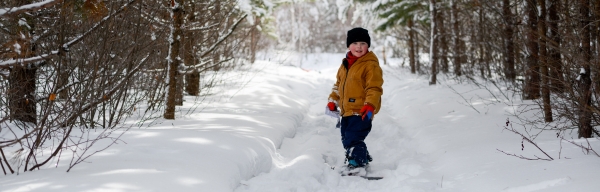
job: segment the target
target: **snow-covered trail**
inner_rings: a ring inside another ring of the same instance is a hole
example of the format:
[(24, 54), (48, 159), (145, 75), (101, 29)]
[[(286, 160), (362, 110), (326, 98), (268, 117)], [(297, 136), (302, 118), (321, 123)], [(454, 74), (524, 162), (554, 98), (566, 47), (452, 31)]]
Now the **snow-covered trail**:
[[(236, 191), (394, 191), (534, 191), (538, 190), (551, 191), (562, 191), (575, 188), (585, 192), (587, 187), (576, 185), (590, 180), (583, 175), (589, 175), (599, 168), (588, 169), (580, 162), (592, 162), (597, 157), (581, 155), (579, 150), (572, 147), (561, 149), (553, 132), (545, 132), (537, 137), (537, 141), (556, 157), (568, 153), (570, 157), (577, 156), (579, 160), (573, 161), (563, 158), (551, 162), (539, 161), (529, 161), (502, 154), (498, 149), (530, 157), (539, 156), (540, 152), (529, 145), (525, 144), (525, 150), (521, 150), (521, 138), (514, 134), (503, 130), (503, 125), (507, 118), (516, 121), (507, 112), (514, 111), (520, 105), (506, 105), (504, 98), (491, 95), (487, 90), (447, 79), (437, 85), (429, 86), (427, 76), (414, 75), (397, 66), (382, 66), (384, 73), (384, 93), (382, 97), (382, 109), (375, 117), (372, 131), (365, 141), (374, 160), (371, 164), (372, 175), (385, 176), (382, 180), (372, 181), (354, 177), (342, 177), (328, 167), (342, 165), (344, 160), (344, 151), (341, 145), (339, 129), (335, 129), (335, 119), (324, 115), (326, 100), (335, 79), (334, 75), (339, 63), (339, 55), (321, 55), (317, 61), (305, 61), (301, 67), (308, 69), (309, 74), (318, 79), (314, 89), (306, 90), (308, 109), (293, 138), (286, 138), (274, 156), (272, 170), (260, 174), (250, 179), (242, 181)], [(590, 140), (593, 146), (599, 144), (598, 140)], [(515, 128), (524, 132), (522, 127), (515, 124)]]
[[(321, 82), (309, 95), (309, 109), (293, 138), (285, 138), (273, 161), (273, 167), (269, 173), (265, 173), (243, 182), (236, 191), (373, 191), (432, 191), (435, 187), (434, 181), (427, 180), (427, 156), (417, 152), (418, 148), (411, 139), (403, 125), (395, 116), (397, 110), (393, 98), (403, 90), (398, 89), (398, 85), (405, 87), (415, 83), (410, 81), (400, 82), (393, 72), (384, 74), (384, 94), (382, 98), (382, 109), (375, 117), (372, 130), (366, 141), (368, 149), (374, 160), (371, 164), (371, 176), (385, 176), (382, 180), (372, 181), (357, 177), (342, 177), (335, 171), (329, 168), (333, 166), (338, 167), (344, 164), (344, 150), (341, 144), (339, 129), (335, 128), (336, 120), (324, 114), (327, 97), (335, 80), (335, 75), (338, 65), (332, 63), (330, 68), (320, 69), (317, 82)], [(395, 70), (389, 67), (384, 70)]]
[[(371, 181), (356, 177), (341, 177), (328, 165), (341, 166), (344, 159), (344, 152), (340, 142), (339, 129), (335, 129), (335, 119), (324, 115), (326, 99), (334, 80), (340, 56), (320, 55), (321, 61), (308, 61), (301, 65), (319, 80), (312, 90), (307, 90), (308, 109), (294, 137), (285, 139), (276, 153), (271, 170), (247, 180), (243, 180), (236, 191), (391, 191), (468, 191), (596, 191), (599, 185), (595, 180), (600, 169), (597, 163), (598, 157), (587, 155), (579, 148), (568, 143), (557, 140), (555, 132), (537, 130), (521, 125), (511, 113), (520, 110), (524, 106), (531, 105), (532, 101), (521, 101), (518, 95), (504, 87), (481, 88), (465, 83), (459, 83), (442, 75), (440, 84), (429, 86), (427, 77), (413, 74), (397, 66), (382, 66), (384, 73), (384, 93), (382, 97), (382, 109), (375, 117), (372, 131), (365, 141), (374, 160), (371, 164), (373, 175), (384, 176), (381, 180)], [(535, 142), (556, 159), (552, 161), (530, 161), (503, 154), (499, 150), (527, 157), (544, 156), (532, 145), (522, 142), (522, 137), (503, 129), (508, 118), (519, 132), (536, 135)], [(600, 139), (585, 140), (571, 139), (576, 142), (600, 149)], [(520, 118), (536, 116), (538, 111), (531, 110), (520, 114)], [(576, 138), (576, 131), (572, 131), (567, 137)], [(313, 62), (315, 66), (305, 64)]]

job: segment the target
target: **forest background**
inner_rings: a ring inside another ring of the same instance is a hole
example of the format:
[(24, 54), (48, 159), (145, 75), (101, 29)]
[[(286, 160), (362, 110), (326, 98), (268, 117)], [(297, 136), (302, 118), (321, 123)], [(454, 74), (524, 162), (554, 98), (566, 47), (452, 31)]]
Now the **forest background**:
[(542, 130), (555, 131), (560, 138), (565, 131), (577, 131), (579, 139), (600, 136), (596, 128), (600, 122), (599, 97), (600, 75), (600, 2), (587, 0), (570, 1), (524, 0), (483, 1), (475, 0), (363, 0), (349, 1), (317, 0), (313, 1), (257, 0), (176, 0), (166, 1), (144, 0), (117, 0), (113, 1), (91, 0), (9, 0), (0, 3), (0, 164), (5, 174), (35, 170), (59, 157), (64, 150), (76, 154), (70, 168), (82, 162), (93, 153), (87, 150), (99, 140), (117, 140), (120, 135), (111, 133), (128, 128), (120, 126), (124, 119), (135, 114), (141, 119), (140, 126), (161, 118), (176, 119), (176, 107), (183, 104), (183, 95), (197, 96), (194, 102), (200, 106), (206, 96), (216, 94), (211, 88), (223, 82), (219, 77), (222, 72), (253, 64), (260, 52), (280, 50), (302, 53), (344, 52), (345, 32), (358, 25), (371, 30), (372, 50), (382, 57), (382, 65), (387, 65), (387, 58), (406, 58), (401, 63), (413, 73), (429, 77), (431, 85), (438, 84), (438, 74), (481, 87), (507, 87), (498, 97), (520, 96), (525, 100), (533, 100), (535, 104), (521, 107), (521, 111), (539, 111), (537, 118), (520, 119), (523, 125)]

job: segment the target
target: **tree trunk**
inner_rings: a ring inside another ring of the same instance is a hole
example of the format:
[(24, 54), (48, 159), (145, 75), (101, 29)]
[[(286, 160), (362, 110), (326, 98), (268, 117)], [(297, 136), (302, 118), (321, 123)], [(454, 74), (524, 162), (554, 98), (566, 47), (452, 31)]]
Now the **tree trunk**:
[(440, 48), (438, 57), (438, 61), (440, 64), (440, 70), (444, 73), (448, 73), (449, 71), (448, 58), (448, 45), (447, 38), (446, 29), (444, 21), (444, 9), (440, 10), (436, 10), (436, 14), (437, 16), (436, 21), (439, 25), (440, 26), (436, 26), (439, 45)]
[[(26, 123), (30, 123), (37, 124), (37, 107), (35, 94), (36, 88), (36, 80), (37, 66), (34, 64), (21, 64), (19, 63), (10, 68), (8, 80), (9, 88), (7, 92), (9, 112), (10, 112), (10, 119)], [(23, 42), (21, 45), (21, 49), (15, 51), (16, 58), (27, 58), (36, 55), (35, 42)], [(25, 19), (30, 28), (28, 29), (24, 27), (15, 27), (15, 34), (31, 34), (35, 27), (31, 17), (24, 14)], [(16, 4), (19, 6), (29, 4), (30, 4), (32, 0), (26, 0)]]
[(186, 90), (188, 94), (194, 96), (198, 96), (200, 93), (200, 73), (196, 70), (193, 71), (186, 75), (186, 81), (187, 83)]
[[(191, 51), (191, 49), (185, 49), (186, 44), (191, 44), (187, 38), (193, 35), (188, 36), (189, 30), (184, 32), (182, 28), (181, 30), (181, 25), (183, 25), (185, 19), (186, 19), (184, 14), (186, 14), (185, 10), (190, 8), (186, 7), (186, 3), (189, 3), (189, 1), (183, 0), (179, 0), (180, 4), (180, 8), (182, 9), (181, 14), (177, 19), (181, 20), (179, 30), (180, 30), (178, 39), (181, 49), (178, 54), (176, 58), (178, 59), (183, 58), (184, 60), (183, 65), (187, 64), (185, 61), (186, 57), (186, 53)], [(178, 106), (182, 106), (184, 100), (183, 95), (185, 87), (184, 74), (177, 73), (176, 93), (176, 97), (175, 104)], [(180, 59), (178, 62), (178, 71), (184, 71), (181, 66), (182, 64)], [(187, 15), (193, 15), (193, 11), (189, 11)]]
[(581, 17), (580, 21), (581, 37), (581, 68), (579, 83), (580, 92), (578, 125), (579, 123), (578, 138), (591, 138), (593, 128), (591, 124), (592, 113), (591, 108), (591, 70), (590, 64), (591, 60), (590, 27), (590, 18), (589, 14), (590, 10), (589, 5), (590, 5), (589, 0), (579, 0), (579, 10)]
[(179, 62), (178, 58), (180, 47), (180, 39), (182, 34), (181, 30), (181, 26), (183, 18), (182, 0), (172, 0), (172, 11), (173, 25), (171, 29), (171, 36), (169, 52), (169, 56), (167, 61), (168, 67), (168, 88), (166, 106), (164, 117), (166, 119), (175, 119), (175, 109), (177, 94), (177, 84), (179, 75), (178, 70)]
[(382, 54), (383, 64), (386, 65), (387, 65), (386, 49), (386, 43), (384, 42), (382, 50)]
[[(74, 72), (69, 70), (65, 70), (71, 63), (70, 58), (68, 60), (69, 54), (60, 54), (58, 57), (57, 73), (58, 71), (57, 86), (59, 88), (64, 88), (60, 92), (56, 93), (59, 99), (64, 100), (70, 98), (69, 91), (70, 89), (65, 87), (69, 84), (69, 75)], [(70, 29), (65, 25), (60, 25), (60, 31), (57, 36), (58, 36), (57, 40), (62, 44), (67, 43), (68, 39), (65, 36)], [(61, 17), (61, 22), (66, 22), (66, 17)], [(65, 10), (66, 15), (68, 11)], [(63, 10), (66, 8), (62, 8)]]
[[(418, 35), (415, 30), (414, 42), (415, 48), (415, 66), (416, 72), (421, 73), (421, 66), (419, 54), (420, 52), (424, 52), (424, 50), (422, 50), (419, 38), (419, 35)], [(414, 20), (413, 23), (414, 25)]]
[[(593, 49), (595, 53), (594, 55), (596, 56), (593, 60), (592, 69), (593, 67), (593, 73), (596, 74), (600, 74), (600, 57), (597, 55), (600, 54), (600, 47), (597, 42), (600, 42), (600, 25), (596, 22), (594, 22), (593, 27), (594, 27), (591, 31), (592, 35), (593, 35), (592, 39), (596, 42)], [(599, 75), (595, 75), (593, 80), (594, 82), (594, 86), (593, 90), (595, 91), (595, 98), (599, 98), (597, 97), (600, 96), (600, 77)], [(599, 21), (600, 19), (600, 2), (593, 2), (594, 6), (593, 16), (592, 20), (595, 21)], [(598, 100), (596, 100), (596, 103), (598, 103)]]
[(528, 24), (527, 22), (529, 28), (526, 33), (526, 43), (528, 51), (527, 52), (528, 54), (526, 60), (527, 63), (526, 74), (523, 93), (523, 98), (527, 100), (538, 99), (540, 96), (540, 76), (539, 71), (540, 69), (538, 61), (539, 60), (538, 53), (539, 55), (538, 38), (537, 32), (538, 34), (537, 4), (536, 0), (526, 0), (527, 5), (528, 19)]
[(414, 74), (416, 73), (416, 61), (415, 54), (416, 50), (415, 41), (415, 33), (413, 28), (414, 26), (413, 21), (412, 19), (408, 19), (409, 36), (408, 40), (409, 48), (409, 62), (411, 73)]
[(549, 30), (549, 36), (550, 42), (548, 42), (548, 53), (549, 57), (548, 61), (550, 80), (550, 88), (552, 92), (558, 93), (563, 92), (564, 88), (564, 83), (563, 73), (560, 50), (561, 44), (561, 40), (558, 23), (560, 22), (560, 18), (558, 14), (560, 7), (560, 2), (554, 1), (549, 1), (550, 4), (548, 8)]
[(437, 83), (437, 58), (438, 60), (437, 51), (437, 38), (438, 34), (436, 34), (437, 28), (436, 26), (437, 22), (436, 16), (437, 12), (436, 4), (436, 0), (430, 0), (430, 9), (431, 27), (430, 44), (430, 48), (429, 55), (430, 53), (431, 70), (431, 78), (429, 84), (433, 85)]
[(250, 56), (251, 56), (250, 61), (250, 63), (254, 63), (256, 59), (256, 57), (257, 47), (260, 35), (260, 31), (256, 28), (260, 25), (260, 19), (259, 17), (255, 17), (254, 25), (251, 29)]
[(478, 62), (480, 66), (480, 73), (481, 77), (485, 79), (487, 77), (486, 74), (488, 68), (489, 70), (489, 64), (484, 64), (484, 61), (486, 57), (486, 52), (485, 47), (483, 43), (484, 39), (483, 35), (484, 27), (484, 14), (483, 7), (479, 6), (478, 19), (478, 23), (479, 31), (477, 34), (477, 43), (479, 53), (479, 57)]
[[(185, 31), (184, 51), (184, 62), (186, 66), (195, 66), (197, 60), (195, 57), (196, 48), (195, 50), (194, 43), (196, 42), (195, 35), (192, 31)], [(193, 70), (193, 71), (185, 75), (186, 84), (185, 91), (190, 95), (195, 96), (199, 96), (199, 74), (197, 70)], [(186, 9), (189, 13), (187, 15), (186, 23), (192, 23), (196, 21), (195, 14), (194, 16), (195, 8), (195, 3), (188, 1)]]
[(184, 86), (183, 75), (178, 72), (177, 71), (177, 76), (176, 89), (175, 104), (178, 106), (182, 106), (183, 104), (183, 96)]
[(547, 14), (545, 0), (537, 0), (540, 8), (540, 18), (538, 21), (539, 45), (539, 57), (541, 77), (541, 87), (543, 107), (544, 117), (544, 122), (553, 122), (552, 111), (550, 96), (550, 89), (549, 74), (547, 58), (547, 48), (546, 43), (547, 37), (546, 33), (547, 31), (546, 22), (546, 18), (545, 20)]
[(505, 27), (504, 25), (503, 40), (505, 41), (504, 46), (505, 46), (504, 53), (505, 57), (504, 58), (504, 68), (505, 66), (504, 72), (505, 76), (509, 81), (513, 82), (516, 78), (515, 63), (514, 49), (513, 35), (514, 31), (513, 27), (513, 18), (510, 5), (510, 0), (503, 0), (502, 9), (503, 7), (503, 16)]
[(36, 124), (37, 120), (36, 109), (36, 103), (35, 94), (36, 86), (35, 81), (37, 69), (30, 67), (24, 67), (20, 64), (16, 64), (18, 65), (13, 66), (11, 70), (8, 78), (9, 82), (8, 99), (11, 119), (18, 121)]
[(456, 3), (456, 0), (452, 0), (452, 4), (451, 8), (452, 12), (452, 21), (454, 37), (454, 49), (453, 58), (454, 68), (454, 72), (456, 76), (461, 76), (462, 74), (461, 68), (462, 62), (461, 57), (463, 54), (461, 49), (462, 45), (460, 32), (459, 28), (458, 17), (458, 11)]

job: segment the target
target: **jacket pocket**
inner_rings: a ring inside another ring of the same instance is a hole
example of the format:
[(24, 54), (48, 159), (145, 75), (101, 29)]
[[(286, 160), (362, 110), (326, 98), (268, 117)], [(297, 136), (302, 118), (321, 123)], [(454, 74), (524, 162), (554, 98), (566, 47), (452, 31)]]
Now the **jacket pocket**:
[(357, 111), (358, 111), (363, 107), (364, 103), (364, 99), (361, 97), (350, 97), (347, 102), (350, 110)]

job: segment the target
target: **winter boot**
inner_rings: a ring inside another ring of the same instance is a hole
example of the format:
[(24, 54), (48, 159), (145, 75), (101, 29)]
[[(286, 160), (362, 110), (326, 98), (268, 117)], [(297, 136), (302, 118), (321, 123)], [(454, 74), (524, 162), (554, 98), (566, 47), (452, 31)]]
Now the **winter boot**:
[(366, 165), (360, 165), (353, 159), (349, 159), (348, 162), (348, 164), (344, 166), (344, 167), (341, 171), (341, 175), (344, 176), (366, 176), (367, 172), (366, 171)]
[(349, 159), (351, 160), (348, 160), (348, 167), (353, 168), (355, 168), (360, 167), (358, 163), (353, 159)]

